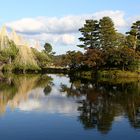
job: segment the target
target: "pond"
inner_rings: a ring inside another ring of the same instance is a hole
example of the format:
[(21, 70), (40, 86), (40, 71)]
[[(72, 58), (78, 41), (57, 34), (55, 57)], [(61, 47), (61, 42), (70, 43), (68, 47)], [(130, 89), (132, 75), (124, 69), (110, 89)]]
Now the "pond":
[(0, 138), (3, 140), (23, 140), (27, 139), (32, 140), (66, 140), (94, 140), (92, 139), (101, 140), (138, 140), (140, 137), (140, 82), (137, 80), (119, 80), (107, 81), (103, 79), (99, 81), (97, 80), (93, 80), (91, 81), (83, 79), (77, 79), (74, 77), (70, 77), (70, 78), (66, 75), (20, 75), (6, 75), (0, 74)]

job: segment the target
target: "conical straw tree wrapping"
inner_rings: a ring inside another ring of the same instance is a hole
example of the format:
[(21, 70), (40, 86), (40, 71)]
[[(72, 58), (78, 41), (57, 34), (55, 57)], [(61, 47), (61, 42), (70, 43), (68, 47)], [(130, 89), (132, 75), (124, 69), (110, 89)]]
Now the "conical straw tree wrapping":
[(30, 69), (39, 69), (39, 66), (38, 66), (33, 53), (31, 49), (28, 44), (27, 44), (25, 40), (22, 39), (22, 37), (18, 36), (14, 30), (11, 35), (11, 38), (15, 43), (19, 51), (14, 63), (15, 67), (18, 69), (25, 69), (23, 70)]
[(33, 53), (31, 49), (32, 48), (27, 47), (29, 46), (23, 45), (22, 46), (18, 46), (19, 51), (14, 63), (15, 67), (19, 69), (25, 69), (23, 70), (30, 69), (39, 69), (39, 68), (36, 61), (35, 60), (34, 54)]

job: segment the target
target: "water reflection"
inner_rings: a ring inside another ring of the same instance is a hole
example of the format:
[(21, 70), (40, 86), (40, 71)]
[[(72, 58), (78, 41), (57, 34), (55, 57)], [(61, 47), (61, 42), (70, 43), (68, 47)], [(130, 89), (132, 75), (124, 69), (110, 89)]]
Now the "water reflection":
[(78, 120), (83, 126), (86, 130), (91, 129), (95, 129), (105, 134), (112, 130), (112, 126), (115, 121), (120, 121), (124, 117), (128, 118), (130, 125), (134, 128), (140, 128), (140, 82), (136, 80), (126, 80), (128, 81), (123, 80), (107, 81), (103, 80), (97, 81), (87, 81), (83, 79), (76, 79), (72, 77), (70, 79), (66, 76), (48, 75), (9, 75), (4, 75), (0, 74), (0, 114), (4, 115), (8, 106), (13, 110), (17, 109), (21, 111), (38, 112), (58, 114), (73, 116), (79, 119)]
[[(34, 90), (38, 88), (43, 88), (52, 84), (52, 80), (54, 80), (50, 77), (45, 75), (42, 76), (38, 75), (26, 75), (22, 76), (16, 75), (12, 75), (8, 76), (1, 76), (0, 81), (0, 113), (1, 115), (4, 114), (7, 106), (8, 104), (12, 110), (17, 107), (22, 105), (22, 101), (23, 102), (29, 101), (28, 100), (31, 95), (32, 90)], [(34, 98), (38, 98), (38, 92), (34, 92)], [(34, 104), (32, 101), (28, 106), (29, 109), (31, 105), (34, 106)]]
[(109, 81), (111, 82), (105, 81), (93, 81), (77, 80), (72, 78), (71, 81), (71, 86), (68, 87), (67, 85), (61, 85), (61, 89), (60, 91), (67, 93), (67, 97), (85, 95), (86, 99), (82, 100), (79, 100), (78, 105), (79, 103), (78, 111), (80, 112), (79, 119), (80, 121), (83, 125), (85, 129), (95, 128), (101, 132), (106, 133), (110, 131), (113, 123), (117, 118), (121, 119), (121, 115), (122, 116), (128, 117), (130, 123), (132, 127), (136, 128), (140, 128), (140, 82), (134, 80), (120, 81)]
[[(60, 86), (52, 81), (54, 80), (53, 76), (43, 75), (30, 75), (22, 76), (16, 75), (12, 75), (10, 76), (1, 76), (0, 87), (1, 85), (0, 92), (0, 109), (1, 115), (5, 113), (7, 107), (10, 107), (14, 112), (14, 109), (18, 109), (21, 111), (35, 111), (51, 113), (59, 113), (67, 115), (76, 115), (78, 106), (74, 99), (65, 97), (65, 94), (60, 94), (59, 92)], [(64, 78), (64, 83), (66, 79), (68, 83), (68, 78), (58, 77), (62, 80), (57, 82), (61, 82)], [(58, 79), (56, 76), (54, 77)]]

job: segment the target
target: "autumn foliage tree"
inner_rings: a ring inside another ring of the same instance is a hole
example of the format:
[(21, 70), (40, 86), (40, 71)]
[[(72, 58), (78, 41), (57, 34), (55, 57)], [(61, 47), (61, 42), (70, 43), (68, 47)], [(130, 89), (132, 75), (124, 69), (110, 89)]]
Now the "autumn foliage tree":
[(104, 56), (103, 51), (100, 50), (96, 48), (90, 49), (92, 48), (88, 48), (85, 53), (83, 59), (83, 61), (84, 65), (88, 66), (90, 68), (97, 69), (103, 65), (104, 65)]

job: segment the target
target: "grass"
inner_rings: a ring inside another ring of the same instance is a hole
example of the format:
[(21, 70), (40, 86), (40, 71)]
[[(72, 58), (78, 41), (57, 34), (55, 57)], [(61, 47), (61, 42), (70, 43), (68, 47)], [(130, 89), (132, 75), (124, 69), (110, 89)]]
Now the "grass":
[(118, 82), (116, 83), (121, 83), (125, 82), (123, 83), (138, 81), (140, 80), (140, 72), (138, 71), (133, 72), (129, 71), (115, 70), (99, 70), (98, 72), (93, 74), (92, 71), (85, 71), (77, 72), (74, 74), (76, 77), (83, 78), (88, 80), (92, 80), (96, 78), (97, 78), (97, 80), (105, 82), (111, 81), (110, 82), (114, 83)]
[(98, 76), (104, 78), (102, 77), (107, 78), (140, 78), (140, 76), (139, 72), (135, 71), (137, 72), (126, 71), (116, 70), (104, 70), (102, 71), (98, 71)]

